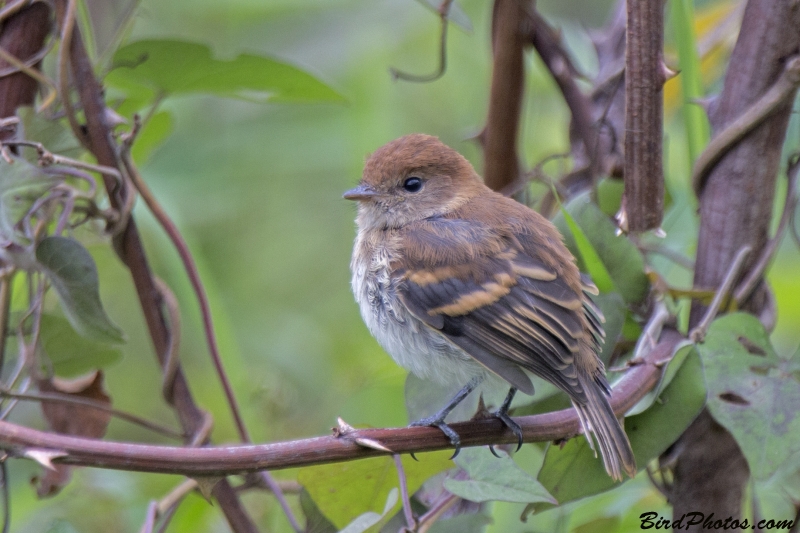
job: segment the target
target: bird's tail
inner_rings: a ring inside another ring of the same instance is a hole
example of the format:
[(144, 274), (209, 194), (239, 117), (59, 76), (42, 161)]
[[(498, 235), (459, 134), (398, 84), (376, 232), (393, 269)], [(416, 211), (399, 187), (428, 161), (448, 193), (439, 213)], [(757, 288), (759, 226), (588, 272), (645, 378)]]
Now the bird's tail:
[(632, 479), (635, 475), (637, 469), (634, 455), (627, 437), (620, 423), (613, 412), (609, 402), (610, 388), (605, 378), (600, 371), (593, 376), (586, 372), (579, 371), (579, 380), (587, 398), (587, 403), (583, 404), (573, 400), (573, 404), (578, 412), (586, 439), (593, 451), (595, 450), (591, 433), (596, 438), (607, 473), (615, 480), (622, 480), (622, 471), (626, 472)]

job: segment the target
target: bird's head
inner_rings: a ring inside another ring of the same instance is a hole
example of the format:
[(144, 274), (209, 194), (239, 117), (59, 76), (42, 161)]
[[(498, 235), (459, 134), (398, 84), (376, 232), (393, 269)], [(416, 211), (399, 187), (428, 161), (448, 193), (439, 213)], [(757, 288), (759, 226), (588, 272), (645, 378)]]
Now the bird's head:
[(377, 150), (367, 159), (362, 178), (358, 186), (346, 192), (343, 198), (359, 202), (359, 214), (357, 222), (361, 228), (396, 228), (417, 220), (443, 215), (457, 208), (470, 198), (480, 193), (484, 186), (470, 163), (456, 151), (444, 144), (436, 137), (420, 134), (411, 134), (392, 141)]

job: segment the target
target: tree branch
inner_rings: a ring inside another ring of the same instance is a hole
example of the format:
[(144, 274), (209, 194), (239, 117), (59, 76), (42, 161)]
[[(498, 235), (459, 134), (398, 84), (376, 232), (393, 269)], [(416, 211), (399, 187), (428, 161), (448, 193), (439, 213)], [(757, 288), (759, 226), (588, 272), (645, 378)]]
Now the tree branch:
[[(193, 448), (124, 443), (80, 438), (40, 431), (6, 422), (0, 422), (0, 447), (20, 457), (28, 449), (57, 452), (59, 456), (53, 459), (54, 463), (148, 472), (180, 474), (191, 476), (222, 476), (264, 470), (272, 470), (360, 459), (380, 455), (440, 450), (453, 447), (438, 428), (420, 427), (385, 429), (355, 429), (344, 426), (330, 436), (267, 444)], [(622, 416), (659, 382), (663, 366), (683, 337), (674, 330), (666, 330), (657, 345), (636, 365), (631, 367), (615, 385), (611, 401), (615, 414)], [(514, 418), (521, 428), (525, 442), (557, 440), (576, 436), (580, 430), (579, 420), (574, 408), (550, 413)], [(498, 419), (480, 419), (450, 425), (461, 437), (462, 446), (516, 443), (518, 438)], [(384, 450), (361, 446), (357, 441), (378, 443)]]
[[(81, 138), (101, 165), (115, 168), (124, 174), (124, 169), (111, 134), (112, 130), (108, 123), (102, 85), (96, 79), (78, 27), (74, 27), (69, 44), (69, 64), (86, 119), (86, 135)], [(168, 351), (170, 333), (165, 323), (161, 308), (162, 302), (146, 257), (135, 222), (131, 216), (125, 228), (115, 237), (115, 246), (121, 258), (130, 270), (156, 353), (163, 368)], [(186, 435), (193, 435), (205, 426), (206, 415), (194, 402), (183, 372), (179, 368), (174, 373), (172, 395), (168, 400), (175, 408)], [(214, 487), (213, 493), (233, 530), (238, 533), (257, 533), (257, 529), (249, 517), (230, 484), (225, 479)], [(112, 206), (118, 208), (125, 203), (120, 197), (119, 183), (112, 178), (104, 175), (104, 181)], [(66, 0), (56, 0), (56, 8), (63, 25), (66, 11)], [(69, 98), (69, 94), (61, 94), (62, 100)]]
[(668, 75), (663, 62), (663, 3), (659, 0), (627, 0), (627, 15), (625, 83), (625, 136), (624, 191), (621, 210), (618, 219), (624, 231), (639, 232), (659, 228), (663, 215), (664, 181), (662, 165), (662, 128), (663, 98), (662, 89)]
[(521, 106), (524, 86), (524, 72), (523, 57), (525, 37), (520, 26), (525, 14), (523, 8), (518, 0), (495, 0), (492, 24), (493, 66), (489, 106), (486, 126), (480, 137), (484, 152), (484, 179), (487, 186), (496, 191), (500, 191), (516, 181), (519, 175), (519, 163), (517, 148)]
[[(694, 286), (704, 288), (719, 286), (738, 251), (747, 245), (753, 251), (745, 262), (744, 272), (748, 272), (759, 258), (766, 243), (772, 214), (776, 178), (781, 150), (791, 112), (791, 102), (787, 101), (725, 153), (708, 173), (700, 200), (700, 227)], [(748, 0), (739, 35), (730, 60), (722, 92), (710, 117), (712, 129), (717, 135), (736, 121), (770, 89), (784, 70), (786, 60), (800, 51), (800, 4), (787, 0)], [(680, 451), (674, 470), (674, 483), (670, 492), (674, 516), (696, 511), (721, 517), (740, 517), (742, 499), (749, 475), (747, 463), (733, 437), (704, 410), (674, 447)], [(767, 301), (766, 291), (760, 289), (745, 303), (744, 309), (758, 314)], [(694, 301), (690, 318), (690, 327), (694, 327), (704, 314), (704, 305)]]
[(571, 113), (571, 136), (582, 143), (586, 159), (586, 165), (589, 169), (591, 179), (597, 176), (598, 170), (597, 154), (599, 147), (596, 122), (592, 115), (592, 109), (590, 100), (581, 90), (576, 81), (579, 74), (570, 57), (561, 44), (559, 35), (535, 9), (531, 8), (527, 14), (531, 25), (529, 38), (533, 46), (544, 62), (557, 84)]

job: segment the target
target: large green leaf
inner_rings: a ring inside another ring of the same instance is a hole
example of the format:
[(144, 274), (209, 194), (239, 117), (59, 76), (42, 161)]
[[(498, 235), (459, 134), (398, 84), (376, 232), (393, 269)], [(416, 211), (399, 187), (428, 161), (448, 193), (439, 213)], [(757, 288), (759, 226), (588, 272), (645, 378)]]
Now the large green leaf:
[(486, 447), (464, 449), (454, 460), (469, 476), (468, 480), (450, 479), (444, 480), (444, 487), (453, 494), (474, 502), (497, 501), (505, 501), (522, 503), (545, 502), (556, 504), (557, 502), (539, 482), (524, 471), (504, 452), (499, 452), (501, 459), (492, 455)]
[(143, 40), (126, 45), (119, 49), (114, 56), (113, 69), (106, 77), (106, 83), (132, 93), (143, 90), (158, 94), (208, 93), (228, 97), (254, 99), (258, 101), (289, 102), (344, 101), (340, 94), (311, 75), (293, 66), (265, 56), (243, 54), (231, 60), (214, 59), (209, 48), (203, 44), (173, 40)]
[(121, 350), (114, 346), (78, 335), (66, 320), (58, 316), (47, 314), (41, 316), (40, 337), (41, 345), (51, 362), (53, 371), (57, 376), (66, 377), (77, 376), (93, 370), (106, 367), (118, 361), (122, 356)]
[(306, 533), (336, 533), (338, 530), (321, 512), (307, 491), (304, 489), (300, 491), (299, 500), (303, 513), (306, 518)]
[[(639, 302), (646, 296), (649, 284), (644, 272), (644, 260), (638, 249), (626, 237), (616, 235), (616, 226), (591, 200), (588, 192), (577, 196), (565, 205), (563, 210), (554, 217), (553, 221), (564, 237), (566, 245), (575, 256), (582, 271), (588, 272), (593, 276), (593, 280), (603, 292), (600, 279), (596, 279), (595, 271), (600, 270), (592, 263), (596, 260), (590, 251), (589, 257), (585, 257), (586, 243), (581, 237), (574, 234), (569, 221), (571, 217), (580, 230), (579, 234), (584, 236), (607, 272), (614, 286), (626, 302)], [(571, 216), (565, 218), (564, 211)]]
[(616, 291), (613, 281), (605, 265), (599, 256), (593, 245), (581, 227), (567, 210), (562, 207), (561, 213), (570, 231), (569, 232), (576, 247), (583, 266), (585, 271), (589, 273), (599, 290), (604, 293), (608, 293)]
[[(384, 507), (391, 490), (399, 486), (398, 474), (392, 457), (386, 456), (356, 461), (314, 466), (299, 470), (298, 481), (302, 484), (322, 513), (338, 528), (343, 528), (355, 518), (369, 512), (383, 514)], [(415, 492), (424, 481), (436, 474), (454, 466), (449, 458), (452, 452), (445, 450), (437, 452), (419, 455), (419, 461), (415, 461), (408, 456), (402, 458), (409, 493)]]
[(752, 476), (757, 480), (766, 480), (785, 464), (792, 455), (800, 453), (800, 418), (797, 413), (800, 402), (800, 357), (782, 358), (777, 355), (763, 326), (756, 317), (742, 312), (721, 317), (713, 322), (702, 344), (698, 348), (703, 362), (708, 388), (708, 408), (714, 418), (732, 434), (747, 460)]
[[(701, 364), (696, 352), (691, 352), (685, 359), (669, 385), (663, 390), (657, 403), (642, 413), (625, 419), (625, 427), (639, 467), (643, 467), (651, 460), (665, 451), (683, 432), (700, 412), (705, 402), (705, 389)], [(583, 436), (568, 440), (564, 446), (550, 445), (537, 479), (562, 504), (605, 491), (617, 485), (606, 473), (601, 460), (594, 455)], [(525, 511), (539, 511), (549, 508), (550, 504), (540, 503), (528, 506)]]
[(338, 533), (362, 533), (381, 522), (382, 519), (387, 516), (397, 503), (399, 498), (399, 491), (396, 487), (391, 489), (386, 499), (382, 513), (372, 511), (368, 511), (357, 517)]
[(99, 283), (96, 265), (88, 251), (77, 240), (56, 236), (43, 238), (36, 248), (36, 259), (57, 293), (65, 314), (71, 325), (80, 335), (101, 342), (120, 343), (124, 341), (123, 333), (107, 316), (102, 306), (99, 295)]

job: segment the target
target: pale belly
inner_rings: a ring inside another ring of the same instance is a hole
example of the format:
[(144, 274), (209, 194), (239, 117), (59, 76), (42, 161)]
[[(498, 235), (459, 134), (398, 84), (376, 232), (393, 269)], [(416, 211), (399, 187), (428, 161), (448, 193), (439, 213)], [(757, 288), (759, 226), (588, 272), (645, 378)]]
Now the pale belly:
[(487, 375), (486, 369), (462, 350), (449, 342), (446, 338), (412, 315), (399, 300), (396, 287), (391, 283), (387, 259), (379, 252), (372, 255), (372, 261), (353, 262), (352, 288), (360, 309), (362, 317), (370, 332), (389, 355), (401, 366), (423, 379), (434, 381), (444, 385), (464, 386), (473, 377)]

